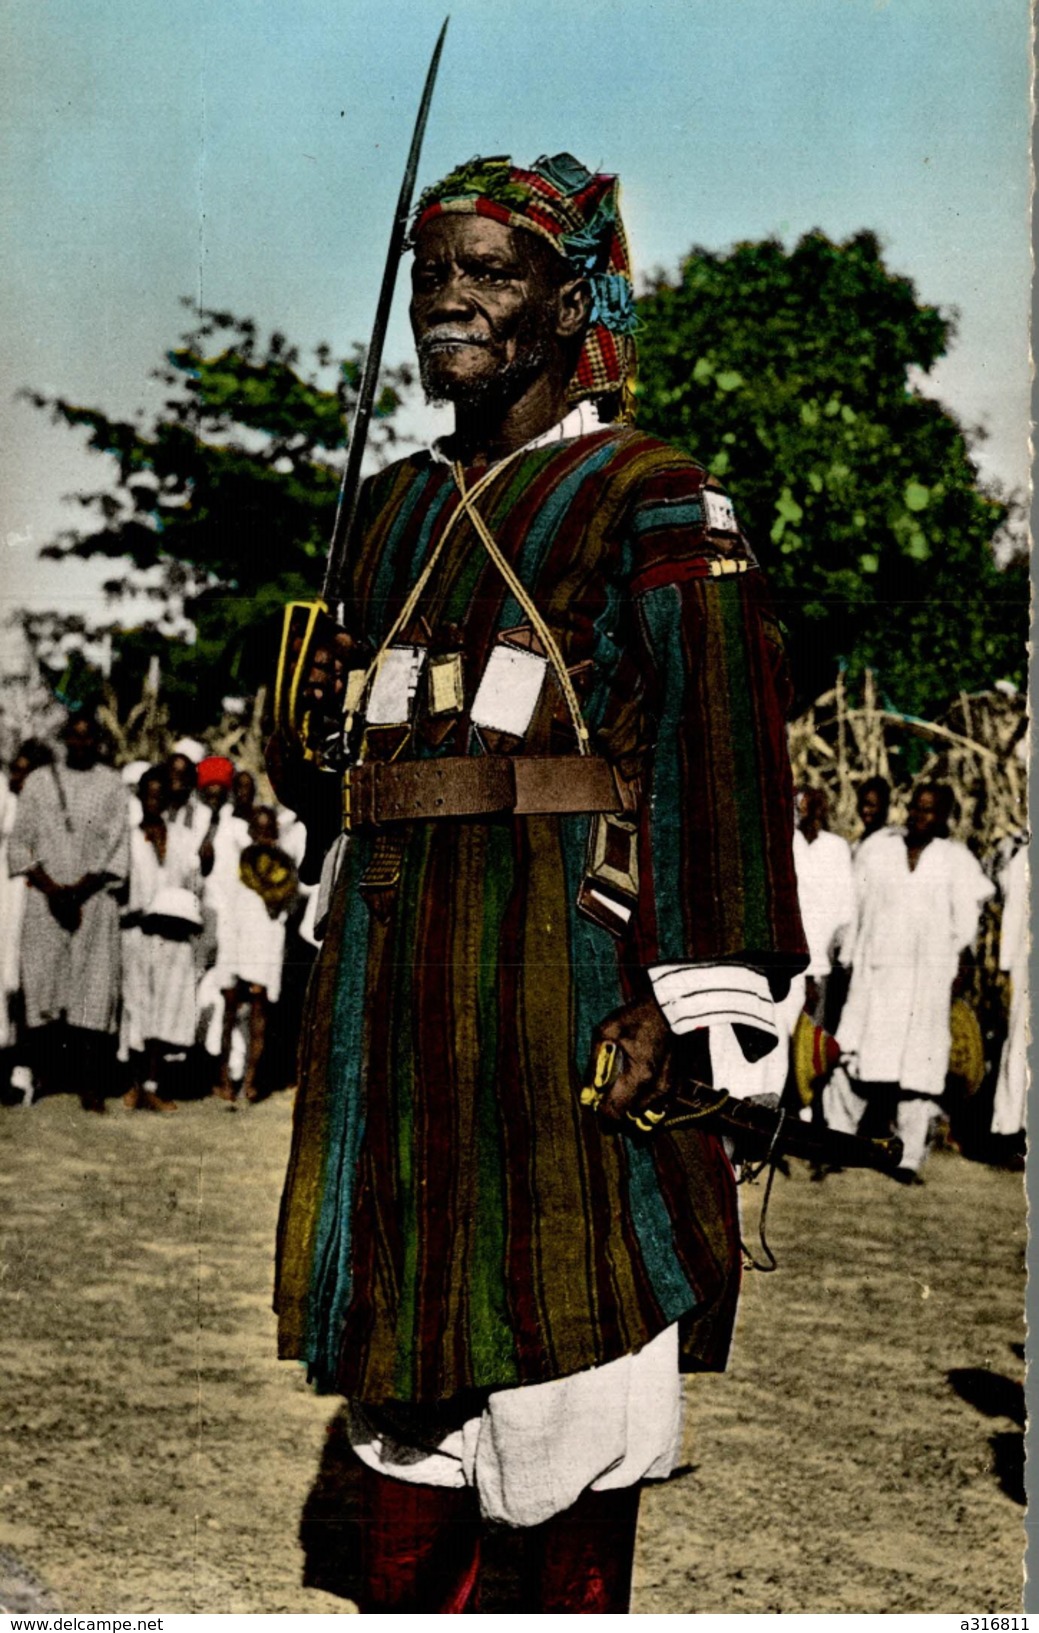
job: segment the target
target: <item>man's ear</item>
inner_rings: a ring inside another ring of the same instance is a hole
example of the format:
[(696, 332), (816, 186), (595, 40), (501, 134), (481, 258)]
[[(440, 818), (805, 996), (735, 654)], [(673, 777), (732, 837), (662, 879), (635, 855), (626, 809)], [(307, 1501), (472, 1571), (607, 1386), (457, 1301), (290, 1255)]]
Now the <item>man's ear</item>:
[(582, 334), (588, 323), (591, 311), (592, 299), (590, 281), (585, 277), (580, 277), (563, 283), (556, 291), (557, 309), (556, 332), (561, 339), (572, 339)]

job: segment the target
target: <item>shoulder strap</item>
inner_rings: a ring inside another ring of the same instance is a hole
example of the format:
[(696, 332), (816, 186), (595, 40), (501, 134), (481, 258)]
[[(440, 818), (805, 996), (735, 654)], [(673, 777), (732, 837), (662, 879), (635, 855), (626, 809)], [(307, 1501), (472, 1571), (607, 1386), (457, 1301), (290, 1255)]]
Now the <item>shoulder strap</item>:
[[(475, 499), (526, 450), (519, 448), (487, 471), (467, 494), (462, 489), (462, 503), (450, 518), (399, 613), (368, 666), (357, 694), (357, 708), (365, 696), (369, 686), (397, 635), (411, 620), (445, 546), (462, 517), (468, 514), (471, 520), (473, 513), (469, 508)], [(351, 711), (344, 723), (344, 735), (350, 731), (353, 715)]]
[(455, 482), (462, 500), (462, 510), (466, 512), (489, 557), (497, 568), (536, 632), (557, 675), (577, 735), (579, 754), (590, 754), (589, 735), (570, 676), (557, 644), (522, 582), (498, 546), (482, 517), (474, 508), (475, 488), (467, 492), (462, 466), (456, 462), (452, 468)]

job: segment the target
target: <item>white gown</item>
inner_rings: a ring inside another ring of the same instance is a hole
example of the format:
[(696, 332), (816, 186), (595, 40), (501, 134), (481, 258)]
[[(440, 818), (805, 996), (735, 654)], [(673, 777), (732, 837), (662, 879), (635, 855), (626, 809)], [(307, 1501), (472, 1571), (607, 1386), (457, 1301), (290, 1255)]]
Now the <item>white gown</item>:
[(0, 1049), (11, 1047), (15, 1041), (8, 1011), (8, 1001), (20, 988), (20, 947), (27, 889), (26, 881), (22, 876), (11, 878), (8, 868), (8, 846), (17, 808), (17, 796), (12, 793), (5, 777), (0, 776)]
[[(186, 1049), (195, 1042), (197, 1008), (195, 958), (192, 940), (173, 940), (144, 930), (139, 925), (121, 930), (123, 972), (119, 1056), (124, 1062), (132, 1051), (141, 1052), (151, 1037), (177, 1049)], [(182, 825), (167, 825), (167, 852), (163, 864), (138, 825), (130, 831), (130, 880), (128, 912), (138, 915), (146, 914), (160, 889), (171, 887), (198, 892), (198, 845), (190, 830)]]
[(1001, 880), (1004, 902), (1000, 949), (1000, 967), (1009, 973), (1012, 982), (1008, 1033), (1002, 1053), (995, 1095), (992, 1132), (998, 1135), (1016, 1135), (1024, 1127), (1028, 1068), (1027, 1062), (1029, 993), (1028, 970), (1029, 935), (1028, 930), (1028, 876), (1027, 847), (1021, 847), (1004, 870)]
[(849, 955), (854, 970), (839, 1032), (843, 1050), (858, 1058), (854, 1075), (863, 1083), (896, 1083), (905, 1092), (937, 1098), (943, 1093), (950, 1052), (950, 1002), (959, 956), (976, 936), (982, 906), (995, 890), (966, 846), (950, 840), (932, 840), (911, 872), (903, 832), (886, 828), (862, 843), (855, 861), (858, 911), (854, 942)]

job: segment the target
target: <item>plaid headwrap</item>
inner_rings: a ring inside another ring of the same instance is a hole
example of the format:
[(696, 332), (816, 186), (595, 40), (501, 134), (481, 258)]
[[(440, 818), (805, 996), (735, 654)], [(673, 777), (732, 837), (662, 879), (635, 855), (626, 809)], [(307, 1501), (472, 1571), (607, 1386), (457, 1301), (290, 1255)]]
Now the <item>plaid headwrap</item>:
[(590, 321), (568, 390), (569, 401), (615, 394), (620, 397), (622, 420), (633, 421), (637, 358), (634, 332), (637, 326), (629, 250), (619, 210), (617, 176), (591, 173), (569, 153), (539, 158), (529, 171), (514, 167), (508, 157), (475, 158), (422, 192), (416, 212), (410, 240), (435, 216), (451, 213), (482, 215), (509, 227), (536, 233), (590, 280), (593, 298)]

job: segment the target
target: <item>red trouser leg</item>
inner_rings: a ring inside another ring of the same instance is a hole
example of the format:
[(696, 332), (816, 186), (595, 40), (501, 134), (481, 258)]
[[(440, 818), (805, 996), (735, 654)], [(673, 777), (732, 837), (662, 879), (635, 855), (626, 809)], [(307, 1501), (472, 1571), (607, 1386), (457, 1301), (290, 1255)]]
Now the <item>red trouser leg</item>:
[(364, 1465), (361, 1478), (362, 1514), (360, 1545), (362, 1590), (358, 1608), (363, 1612), (400, 1612), (457, 1613), (475, 1609), (475, 1591), (480, 1558), (480, 1525), (477, 1498), (471, 1489), (449, 1489), (408, 1483), (383, 1476)]
[(636, 1486), (603, 1492), (585, 1491), (572, 1507), (540, 1526), (532, 1537), (532, 1559), (538, 1579), (538, 1611), (572, 1613), (629, 1613), (640, 1487)]

